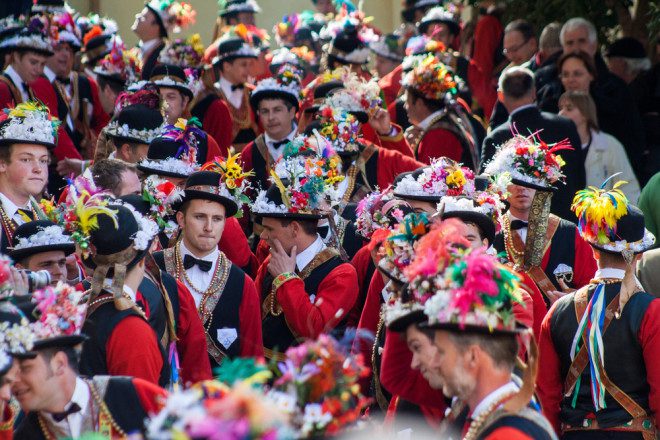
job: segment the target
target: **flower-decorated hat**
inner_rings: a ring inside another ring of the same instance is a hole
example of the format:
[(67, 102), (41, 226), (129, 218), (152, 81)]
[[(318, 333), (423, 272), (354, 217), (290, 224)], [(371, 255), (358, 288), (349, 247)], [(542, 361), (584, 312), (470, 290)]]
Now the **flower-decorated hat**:
[(182, 30), (195, 23), (196, 12), (189, 3), (170, 0), (151, 0), (144, 5), (155, 15), (159, 26), (165, 35), (169, 35), (170, 32), (178, 33)]
[(115, 37), (107, 39), (110, 47), (106, 54), (99, 58), (98, 64), (93, 70), (96, 75), (106, 80), (118, 84), (123, 87), (139, 78), (140, 72), (140, 63), (136, 55), (133, 51), (128, 51), (119, 37)]
[(202, 42), (200, 34), (196, 33), (185, 39), (177, 38), (166, 46), (161, 52), (159, 56), (159, 63), (176, 65), (184, 69), (188, 68), (197, 69), (201, 68), (203, 64), (203, 59), (205, 47)]
[(440, 54), (446, 51), (446, 47), (443, 43), (423, 34), (412, 37), (407, 41), (405, 50), (406, 58), (403, 64), (403, 68), (404, 72), (409, 72), (414, 67), (430, 55), (440, 57)]
[(73, 13), (75, 12), (69, 5), (65, 0), (34, 0), (32, 5), (30, 9), (32, 15), (37, 15), (34, 13), (44, 13), (48, 14), (63, 13)]
[(16, 33), (5, 38), (0, 43), (0, 48), (3, 52), (22, 51), (32, 51), (49, 57), (54, 54), (51, 40), (48, 34), (44, 22), (37, 17), (32, 17), (26, 26)]
[(2, 304), (2, 301), (15, 295), (14, 286), (12, 278), (11, 269), (13, 265), (12, 259), (3, 254), (0, 254), (0, 304)]
[(324, 103), (326, 98), (334, 91), (344, 88), (344, 80), (349, 76), (349, 69), (342, 67), (331, 71), (327, 71), (321, 74), (305, 88), (303, 94), (306, 96), (304, 113), (316, 113)]
[(17, 18), (12, 15), (0, 19), (0, 55), (6, 54), (7, 50), (2, 48), (2, 42), (7, 39), (15, 35), (21, 31), (25, 26), (25, 20), (23, 16)]
[(460, 24), (455, 15), (441, 6), (436, 6), (428, 11), (417, 25), (418, 29), (421, 34), (426, 34), (432, 24), (443, 24), (447, 26), (452, 34), (456, 37), (460, 32)]
[(83, 47), (83, 53), (81, 59), (82, 64), (94, 66), (100, 60), (110, 53), (114, 45), (120, 43), (121, 39), (117, 34), (119, 29), (117, 23), (112, 19), (105, 17), (101, 17), (97, 14), (91, 14), (88, 16), (79, 17), (76, 21), (81, 30)]
[(56, 287), (49, 286), (32, 294), (32, 302), (36, 305), (34, 313), (38, 318), (36, 322), (29, 324), (35, 338), (32, 349), (18, 357), (36, 357), (36, 351), (56, 347), (73, 347), (85, 341), (88, 337), (80, 332), (84, 322), (87, 306), (83, 298), (84, 293), (64, 283), (60, 282)]
[(433, 55), (428, 55), (403, 77), (402, 86), (408, 89), (412, 89), (422, 95), (427, 99), (437, 101), (442, 101), (457, 94), (459, 85), (460, 79), (454, 75), (449, 68)]
[(331, 142), (334, 149), (340, 156), (350, 156), (357, 155), (361, 150), (361, 145), (359, 141), (360, 135), (360, 124), (355, 115), (343, 109), (326, 106), (321, 113), (321, 127), (320, 134)]
[(184, 194), (182, 190), (171, 182), (156, 175), (151, 175), (144, 179), (141, 197), (149, 206), (149, 211), (142, 214), (148, 215), (153, 221), (157, 223), (161, 231), (169, 232), (170, 225), (166, 219), (173, 217), (175, 212), (173, 207), (176, 203), (180, 202)]
[(301, 91), (301, 72), (290, 64), (284, 64), (274, 77), (264, 79), (259, 82), (251, 93), (250, 102), (253, 109), (256, 112), (258, 108), (260, 101), (264, 99), (282, 99), (292, 104), (298, 111)]
[(12, 365), (12, 361), (13, 357), (19, 357), (26, 354), (32, 350), (35, 338), (33, 332), (28, 323), (28, 319), (21, 313), (19, 309), (10, 303), (3, 301), (0, 305), (0, 377), (8, 371)]
[(191, 174), (186, 181), (184, 198), (174, 207), (177, 211), (188, 201), (197, 199), (214, 201), (223, 205), (226, 211), (226, 217), (232, 217), (242, 212), (242, 206), (250, 202), (245, 193), (249, 186), (248, 177), (252, 175), (251, 171), (243, 172), (239, 153), (223, 158), (217, 157), (214, 161), (204, 164), (199, 172)]
[(564, 177), (560, 169), (565, 164), (560, 155), (556, 154), (558, 151), (572, 149), (568, 139), (552, 145), (547, 144), (541, 140), (537, 133), (527, 136), (527, 137), (517, 134), (498, 148), (493, 158), (485, 167), (485, 173), (496, 178), (506, 174), (511, 180), (515, 184), (543, 191), (554, 191), (553, 184), (563, 181)]
[(403, 0), (402, 5), (402, 11), (401, 13), (403, 21), (409, 23), (415, 23), (415, 14), (417, 10), (427, 10), (433, 7), (440, 5), (442, 2), (439, 0)]
[(193, 99), (194, 95), (193, 91), (195, 87), (194, 82), (197, 79), (192, 75), (187, 74), (184, 68), (177, 65), (167, 64), (158, 64), (153, 69), (149, 81), (155, 84), (156, 86), (176, 89), (191, 100)]
[(290, 65), (302, 71), (309, 69), (315, 58), (315, 53), (305, 46), (292, 48), (284, 47), (274, 50), (270, 55), (270, 63), (269, 68), (272, 74), (277, 74), (284, 65)]
[(343, 6), (339, 12), (321, 31), (320, 38), (329, 42), (322, 48), (329, 58), (333, 58), (344, 64), (365, 64), (369, 62), (369, 57), (370, 53), (369, 44), (378, 40), (378, 37), (372, 28), (366, 25), (372, 17), (366, 18), (362, 11), (354, 11), (349, 13), (347, 7)]
[(403, 48), (401, 45), (402, 40), (400, 36), (396, 34), (389, 34), (381, 36), (377, 41), (368, 44), (371, 51), (377, 55), (399, 63), (403, 61), (404, 54), (403, 53)]
[(150, 142), (147, 157), (138, 164), (137, 168), (147, 174), (155, 174), (161, 176), (180, 178), (187, 178), (193, 173), (199, 170), (201, 164), (197, 156), (200, 139), (205, 138), (206, 133), (201, 130), (201, 123), (195, 117), (189, 120), (179, 119), (175, 125), (167, 125), (162, 129), (161, 133)]
[(398, 224), (403, 221), (404, 216), (414, 211), (408, 203), (402, 200), (394, 198), (390, 187), (382, 191), (376, 190), (360, 201), (357, 206), (356, 213), (357, 216), (355, 221), (356, 233), (365, 240), (370, 240), (375, 231), (379, 229), (389, 229), (394, 227)]
[(474, 192), (474, 175), (473, 171), (448, 158), (443, 157), (432, 161), (430, 165), (419, 169), (398, 179), (394, 186), (394, 195), (400, 198), (438, 203), (443, 196), (450, 195), (466, 195), (470, 198)]
[(321, 112), (326, 106), (334, 109), (348, 111), (356, 117), (360, 123), (366, 123), (369, 119), (382, 104), (382, 99), (380, 95), (381, 90), (376, 79), (365, 80), (361, 78), (353, 72), (347, 72), (342, 75), (341, 80), (343, 84), (343, 88), (336, 88), (329, 92), (320, 108)]
[(618, 181), (611, 190), (604, 189), (613, 176), (603, 183), (600, 188), (591, 187), (577, 192), (573, 200), (572, 209), (578, 218), (578, 226), (580, 234), (589, 244), (602, 251), (621, 254), (627, 257), (643, 252), (652, 247), (655, 242), (655, 236), (645, 228), (644, 216), (641, 210), (630, 203), (619, 187), (627, 182)]
[(160, 110), (161, 99), (154, 84), (150, 87), (146, 87), (134, 93), (125, 92), (119, 95), (116, 105), (116, 115), (105, 129), (107, 135), (117, 142), (131, 142), (145, 144), (149, 144), (160, 134), (164, 127), (164, 119)]
[(75, 52), (79, 51), (82, 47), (80, 32), (71, 14), (66, 12), (54, 14), (51, 20), (51, 35), (53, 40), (53, 44), (69, 44), (73, 50)]
[(255, 47), (252, 35), (245, 25), (239, 24), (229, 29), (217, 42), (217, 55), (212, 59), (212, 64), (217, 66), (224, 62), (234, 60), (240, 58), (252, 58), (256, 59), (260, 53)]
[[(316, 42), (319, 38), (317, 26), (314, 26), (317, 22), (315, 15), (312, 11), (307, 10), (300, 13), (295, 13), (284, 15), (281, 21), (275, 24), (273, 31), (277, 44), (284, 48), (288, 48)], [(323, 23), (317, 23), (322, 27)]]
[(240, 12), (255, 13), (261, 12), (261, 9), (256, 0), (218, 0), (219, 12), (219, 17), (226, 17), (236, 15)]
[(63, 228), (50, 220), (37, 220), (22, 224), (15, 230), (10, 255), (16, 261), (20, 261), (28, 257), (38, 253), (61, 250), (68, 256), (75, 251), (75, 244), (69, 235), (65, 234)]
[(6, 108), (0, 115), (0, 146), (5, 146), (15, 144), (32, 144), (41, 145), (49, 148), (55, 148), (57, 141), (57, 134), (58, 128), (61, 122), (55, 117), (50, 114), (50, 110), (43, 103), (36, 101), (29, 101), (18, 105), (12, 108)]
[(282, 152), (282, 157), (276, 164), (274, 170), (277, 175), (284, 179), (289, 178), (291, 172), (298, 174), (302, 172), (301, 166), (305, 168), (310, 172), (323, 178), (326, 185), (328, 185), (328, 190), (345, 179), (342, 173), (342, 167), (341, 160), (333, 148), (332, 143), (316, 131), (309, 135), (298, 135), (290, 142), (285, 146)]

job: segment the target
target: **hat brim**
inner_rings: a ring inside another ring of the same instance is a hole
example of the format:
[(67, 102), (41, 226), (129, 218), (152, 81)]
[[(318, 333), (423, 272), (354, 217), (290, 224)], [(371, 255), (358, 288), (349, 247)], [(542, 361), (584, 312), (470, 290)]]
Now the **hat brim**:
[(257, 224), (261, 224), (262, 218), (274, 218), (294, 220), (320, 220), (326, 216), (319, 214), (312, 214), (290, 213), (253, 213), (254, 219)]
[(448, 20), (438, 19), (430, 20), (426, 22), (421, 22), (417, 25), (420, 34), (426, 34), (430, 26), (434, 24), (443, 24), (449, 27), (451, 33), (455, 36), (459, 35), (460, 31), (460, 26), (455, 22)]
[[(594, 248), (600, 251), (611, 254), (616, 255), (621, 255), (622, 252), (610, 249), (598, 244), (593, 243), (589, 241), (585, 240)], [(650, 245), (634, 251), (634, 254), (637, 255), (642, 253), (650, 249), (655, 245), (652, 241)], [(642, 242), (647, 239), (651, 236), (655, 237), (652, 232), (647, 229), (645, 229), (644, 237), (638, 242)]]
[(16, 144), (22, 144), (37, 145), (45, 147), (50, 150), (54, 149), (57, 145), (55, 143), (51, 143), (31, 140), (19, 139), (11, 139), (5, 138), (0, 140), (0, 146), (8, 146)]
[(204, 191), (190, 190), (184, 190), (185, 196), (178, 202), (172, 204), (172, 209), (175, 211), (179, 211), (186, 202), (194, 200), (206, 200), (216, 202), (224, 206), (226, 211), (225, 216), (228, 217), (233, 217), (238, 211), (238, 205), (232, 200), (221, 195), (209, 193)]
[(419, 201), (435, 203), (439, 203), (442, 197), (443, 196), (434, 196), (412, 195), (408, 195), (394, 192), (393, 195), (398, 198), (402, 199), (406, 199)]
[[(152, 168), (147, 167), (143, 165), (137, 165), (136, 168), (144, 173), (148, 175), (156, 175), (166, 177), (178, 178), (187, 179), (189, 175), (168, 171)], [(141, 139), (139, 142), (144, 143)]]
[(34, 342), (32, 350), (22, 353), (12, 354), (12, 356), (18, 359), (30, 359), (35, 358), (40, 350), (55, 348), (63, 348), (74, 347), (84, 342), (89, 339), (86, 335), (81, 334), (77, 335), (58, 336), (39, 340)]
[(550, 192), (554, 193), (557, 192), (557, 188), (553, 186), (544, 186), (524, 181), (516, 178), (512, 178), (511, 183), (520, 186), (540, 191)]
[(387, 326), (388, 330), (393, 331), (399, 333), (403, 333), (408, 329), (410, 325), (420, 325), (427, 321), (427, 317), (423, 311), (424, 310), (414, 310), (410, 312), (391, 321)]
[(122, 87), (126, 85), (126, 80), (125, 80), (121, 78), (116, 74), (106, 74), (95, 70), (94, 72), (97, 76), (102, 78), (105, 80), (113, 82), (122, 86)]
[[(138, 263), (143, 259), (150, 250), (154, 241), (158, 238), (158, 234), (151, 239), (145, 249), (138, 252), (134, 258), (126, 266), (127, 271), (131, 269)], [(91, 269), (97, 269), (97, 264), (93, 260), (92, 256), (88, 256), (83, 258), (83, 264)]]
[(465, 222), (475, 223), (481, 230), (488, 241), (489, 245), (492, 245), (494, 241), (496, 233), (496, 227), (493, 221), (487, 216), (478, 212), (468, 211), (453, 211), (449, 212), (445, 212), (442, 217), (444, 219), (453, 218), (457, 218)]
[(167, 88), (174, 89), (182, 93), (188, 97), (191, 101), (194, 97), (194, 95), (191, 89), (183, 85), (169, 84), (161, 84), (160, 85), (158, 81), (152, 81), (152, 83), (156, 85), (159, 89), (162, 88)]
[(280, 99), (290, 103), (295, 107), (296, 111), (300, 110), (299, 109), (299, 101), (294, 96), (289, 93), (277, 90), (264, 90), (252, 94), (250, 98), (250, 102), (252, 109), (256, 112), (259, 104), (262, 100), (267, 99)]
[(520, 333), (527, 330), (527, 327), (517, 323), (515, 328), (511, 329), (499, 328), (490, 329), (489, 327), (466, 324), (461, 326), (459, 323), (430, 323), (428, 320), (419, 324), (423, 328), (435, 330), (444, 330), (459, 333), (475, 333), (485, 335), (506, 335), (515, 336)]
[(57, 251), (63, 251), (67, 257), (68, 256), (75, 252), (75, 244), (71, 243), (67, 244), (62, 242), (62, 244), (46, 245), (38, 246), (27, 248), (19, 249), (15, 250), (9, 249), (9, 256), (15, 261), (20, 261), (26, 258), (39, 253)]
[(12, 52), (16, 51), (21, 52), (32, 52), (48, 57), (54, 56), (54, 52), (44, 49), (32, 47), (18, 46), (7, 46), (2, 49), (8, 52)]
[(258, 55), (256, 54), (232, 54), (234, 55), (222, 56), (217, 56), (213, 58), (212, 63), (213, 66), (217, 66), (223, 62), (229, 62), (238, 59), (243, 58), (258, 59)]

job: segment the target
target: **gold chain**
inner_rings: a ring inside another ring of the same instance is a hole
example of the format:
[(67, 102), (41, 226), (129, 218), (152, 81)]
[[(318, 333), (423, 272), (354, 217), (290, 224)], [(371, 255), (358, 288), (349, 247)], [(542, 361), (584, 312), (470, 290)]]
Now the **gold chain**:
[(513, 242), (512, 235), (514, 233), (511, 229), (510, 220), (507, 214), (502, 216), (502, 230), (504, 237), (505, 245), (505, 249), (508, 255), (512, 262), (516, 266), (522, 266), (524, 255), (524, 251), (518, 251), (515, 247)]
[(498, 407), (511, 398), (518, 392), (514, 391), (507, 394), (498, 400), (494, 402), (483, 412), (475, 419), (471, 422), (468, 430), (463, 440), (473, 440), (477, 438), (477, 434), (481, 429), (487, 418), (491, 416), (492, 414)]

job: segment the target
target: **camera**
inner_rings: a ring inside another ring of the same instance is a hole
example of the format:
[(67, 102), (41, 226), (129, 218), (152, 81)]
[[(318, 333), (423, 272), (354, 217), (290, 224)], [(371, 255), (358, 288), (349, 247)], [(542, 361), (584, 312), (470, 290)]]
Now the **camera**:
[(32, 293), (36, 290), (41, 289), (51, 284), (51, 274), (46, 270), (34, 271), (27, 270), (23, 270), (27, 277), (28, 281), (28, 292)]

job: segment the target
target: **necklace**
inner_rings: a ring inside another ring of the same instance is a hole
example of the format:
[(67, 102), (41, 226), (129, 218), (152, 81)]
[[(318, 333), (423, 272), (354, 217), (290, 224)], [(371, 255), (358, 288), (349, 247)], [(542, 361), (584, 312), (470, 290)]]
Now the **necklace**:
[(522, 266), (523, 259), (524, 255), (524, 251), (518, 251), (515, 247), (512, 236), (513, 231), (511, 229), (510, 219), (509, 219), (508, 215), (502, 215), (502, 230), (504, 237), (505, 245), (505, 249), (509, 258), (514, 264), (516, 266)]
[(479, 416), (471, 422), (468, 430), (463, 440), (475, 440), (477, 437), (477, 435), (482, 428), (487, 419), (492, 415), (499, 406), (503, 404), (514, 396), (518, 391), (514, 391), (508, 393), (501, 398), (489, 405), (486, 410), (482, 412)]

